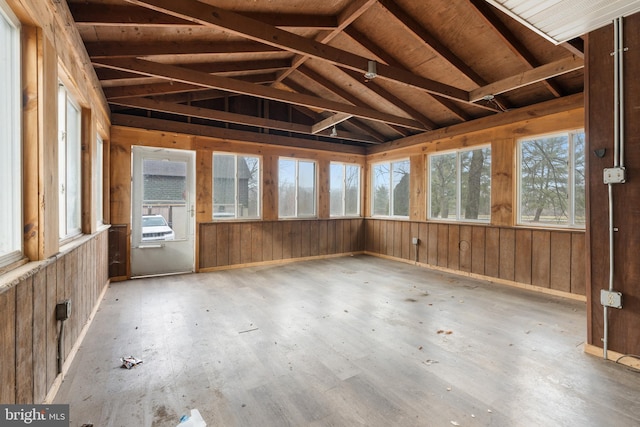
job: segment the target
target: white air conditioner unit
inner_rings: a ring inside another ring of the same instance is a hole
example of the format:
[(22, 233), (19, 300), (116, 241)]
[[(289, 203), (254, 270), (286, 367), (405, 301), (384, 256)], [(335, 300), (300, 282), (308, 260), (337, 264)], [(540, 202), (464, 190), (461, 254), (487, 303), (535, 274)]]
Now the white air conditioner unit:
[(485, 0), (489, 3), (555, 44), (559, 44), (570, 40), (607, 25), (616, 18), (630, 15), (640, 11), (640, 1), (636, 0)]

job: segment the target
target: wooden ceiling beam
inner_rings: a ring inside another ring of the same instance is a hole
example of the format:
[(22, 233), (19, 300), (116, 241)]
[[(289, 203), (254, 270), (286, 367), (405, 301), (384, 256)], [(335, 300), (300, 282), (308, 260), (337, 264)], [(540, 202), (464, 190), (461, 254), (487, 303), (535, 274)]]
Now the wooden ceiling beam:
[[(188, 117), (251, 126), (259, 128), (273, 129), (288, 132), (310, 135), (318, 134), (322, 131), (312, 132), (312, 126), (252, 116), (179, 104), (143, 98), (122, 98), (114, 102), (116, 105), (171, 114)], [(364, 135), (341, 131), (339, 138), (372, 144), (376, 144), (379, 142)], [(325, 132), (326, 136), (330, 137), (329, 132)]]
[[(192, 136), (201, 136), (226, 141), (248, 142), (273, 146), (283, 146), (360, 155), (365, 155), (365, 147), (340, 143), (321, 141), (290, 136), (280, 136), (274, 139), (273, 135), (223, 128), (160, 119), (119, 114), (112, 114), (112, 126), (119, 126), (186, 134)], [(196, 149), (211, 149), (211, 145), (205, 140), (199, 138), (196, 142)]]
[(252, 41), (232, 42), (214, 42), (192, 41), (188, 43), (173, 41), (167, 41), (160, 43), (140, 43), (128, 42), (86, 42), (85, 45), (90, 58), (121, 57), (142, 57), (172, 55), (224, 54), (239, 53), (266, 53), (281, 52), (281, 49)]
[[(337, 27), (331, 31), (323, 33), (317, 36), (315, 40), (320, 43), (327, 44), (332, 40), (371, 7), (376, 3), (376, 0), (358, 0), (350, 3), (339, 15)], [(297, 55), (294, 59), (291, 67), (280, 74), (278, 78), (279, 82), (283, 81), (293, 72), (311, 57), (307, 55)]]
[[(372, 108), (356, 96), (338, 86), (307, 66), (301, 66), (298, 71), (309, 78), (325, 88), (345, 101), (356, 106), (366, 108)], [(394, 131), (403, 136), (403, 133), (394, 128), (391, 123), (385, 123)], [(421, 129), (425, 131), (425, 128)]]
[(318, 122), (311, 126), (311, 130), (313, 134), (315, 134), (324, 130), (330, 128), (339, 124), (353, 117), (352, 115), (342, 113), (338, 113)]
[(449, 49), (438, 39), (428, 31), (412, 17), (407, 13), (392, 0), (379, 0), (379, 3), (386, 9), (416, 38), (427, 45), (440, 57), (446, 61), (465, 76), (471, 82), (479, 86), (484, 86), (487, 82), (462, 60)]
[(576, 56), (584, 59), (584, 54), (585, 50), (584, 41), (580, 36), (576, 38), (560, 44), (560, 45)]
[[(449, 49), (437, 38), (428, 31), (412, 17), (401, 8), (392, 0), (379, 0), (380, 4), (384, 6), (410, 33), (420, 41), (428, 46), (441, 58), (447, 62), (474, 84), (480, 86), (486, 85), (487, 81), (478, 74), (467, 64)], [(495, 98), (495, 102), (498, 104), (499, 110), (505, 110), (509, 108), (509, 103), (504, 99)], [(490, 107), (483, 105), (475, 105), (478, 107), (497, 111)]]
[(262, 128), (275, 129), (285, 131), (300, 133), (311, 134), (311, 126), (298, 124), (290, 122), (263, 118), (198, 107), (139, 97), (133, 98), (120, 98), (109, 102), (113, 104), (132, 108), (136, 108), (166, 113), (217, 121), (222, 122), (246, 125)]
[[(343, 122), (343, 126), (350, 126), (364, 132), (380, 142), (384, 142), (390, 139), (372, 127), (363, 120), (353, 117), (350, 120)], [(298, 93), (305, 94), (313, 94), (305, 87), (296, 83), (289, 78), (284, 85)], [(317, 116), (321, 116), (334, 113), (325, 111), (321, 113), (313, 113)], [(319, 121), (316, 117), (314, 120)]]
[[(387, 52), (381, 48), (367, 37), (353, 27), (349, 27), (344, 32), (353, 40), (369, 51), (377, 60), (399, 68), (406, 68)], [(474, 118), (457, 106), (453, 101), (427, 93), (425, 96), (430, 97), (431, 100), (441, 105), (445, 108), (459, 120), (464, 121), (472, 120)]]
[(424, 131), (423, 125), (414, 120), (383, 113), (372, 109), (349, 105), (316, 97), (294, 93), (269, 87), (248, 83), (235, 79), (207, 74), (181, 67), (132, 58), (103, 58), (94, 60), (95, 64), (127, 71), (133, 71), (153, 77), (159, 77), (178, 82), (187, 83), (209, 88), (226, 90), (232, 92), (301, 105), (309, 106), (331, 111), (347, 113), (360, 117), (385, 123), (389, 123)]
[(438, 127), (435, 123), (418, 111), (399, 98), (394, 95), (375, 82), (375, 80), (365, 82), (363, 76), (350, 70), (344, 71), (353, 79), (357, 81), (387, 101), (403, 111), (411, 117), (423, 124), (428, 131)]
[[(499, 18), (492, 7), (484, 0), (468, 0), (478, 14), (493, 31), (513, 53), (531, 69), (538, 67), (542, 64), (537, 60), (530, 50), (526, 48), (507, 26)], [(552, 94), (556, 97), (562, 96), (562, 90), (559, 85), (552, 81), (543, 80), (542, 82)]]
[[(93, 4), (73, 2), (69, 4), (74, 20), (79, 27), (95, 26), (138, 27), (161, 27), (194, 26), (193, 22), (142, 7), (131, 5), (122, 5), (110, 4), (97, 7)], [(243, 15), (277, 27), (307, 28), (331, 30), (337, 27), (339, 17), (330, 15), (281, 13), (254, 13), (244, 12)]]
[[(369, 59), (298, 35), (260, 22), (244, 16), (193, 0), (176, 2), (172, 0), (125, 0), (128, 2), (163, 12), (204, 25), (215, 27), (240, 36), (301, 55), (305, 55), (331, 63), (335, 65), (364, 73), (368, 66)], [(401, 84), (421, 90), (468, 103), (468, 92), (461, 89), (419, 76), (402, 69), (398, 69), (380, 63), (377, 68), (377, 78)]]
[[(211, 89), (203, 89), (202, 86), (187, 83), (173, 82), (166, 82), (166, 79), (161, 79), (164, 81), (160, 83), (142, 84), (133, 86), (121, 84), (102, 88), (107, 100), (126, 97), (161, 95), (185, 92), (206, 91)], [(235, 79), (256, 84), (262, 84), (274, 82), (275, 77), (275, 72), (263, 75), (256, 75), (240, 76)], [(140, 77), (140, 74), (135, 75)]]
[(516, 75), (490, 84), (470, 92), (470, 100), (477, 101), (513, 90), (547, 79), (573, 71), (584, 68), (584, 59), (573, 56), (572, 57), (563, 59), (520, 73)]

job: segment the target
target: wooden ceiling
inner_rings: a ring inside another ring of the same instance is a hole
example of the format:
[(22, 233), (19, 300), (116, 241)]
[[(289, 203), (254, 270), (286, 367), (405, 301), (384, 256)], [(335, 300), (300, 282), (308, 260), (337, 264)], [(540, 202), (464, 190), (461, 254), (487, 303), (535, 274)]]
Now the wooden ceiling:
[[(194, 132), (227, 138), (264, 141), (265, 136), (292, 141), (316, 141), (319, 147), (330, 149), (338, 144), (370, 147), (424, 132), (581, 92), (583, 88), (583, 50), (581, 38), (557, 47), (481, 0), (320, 0), (68, 0), (68, 5), (110, 105), (114, 124), (169, 130), (184, 129), (187, 123)], [(371, 64), (375, 65), (377, 76), (368, 80), (365, 75)]]

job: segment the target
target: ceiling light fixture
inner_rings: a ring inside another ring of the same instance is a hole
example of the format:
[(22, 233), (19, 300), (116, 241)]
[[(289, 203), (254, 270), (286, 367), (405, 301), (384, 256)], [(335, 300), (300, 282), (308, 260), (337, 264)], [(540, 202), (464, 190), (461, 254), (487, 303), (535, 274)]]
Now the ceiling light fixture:
[(334, 125), (330, 133), (330, 136), (333, 137), (337, 137), (338, 135), (337, 130), (335, 125)]
[(365, 79), (371, 80), (377, 77), (377, 66), (376, 61), (372, 60), (368, 60), (368, 67), (367, 71), (364, 75)]

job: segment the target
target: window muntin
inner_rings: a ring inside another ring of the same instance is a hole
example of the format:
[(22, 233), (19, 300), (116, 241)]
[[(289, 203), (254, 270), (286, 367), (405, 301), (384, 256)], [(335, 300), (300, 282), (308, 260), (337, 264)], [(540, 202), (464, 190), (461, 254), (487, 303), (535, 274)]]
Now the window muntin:
[(213, 219), (244, 219), (259, 218), (261, 213), (260, 206), (261, 195), (260, 190), (260, 157), (222, 153), (213, 153)]
[(81, 170), (81, 112), (64, 85), (59, 83), (58, 99), (59, 167), (58, 175), (59, 183), (59, 230), (60, 238), (64, 239), (81, 233), (81, 203), (82, 193)]
[(278, 181), (278, 191), (279, 213), (280, 218), (312, 217), (316, 215), (316, 165), (315, 161), (279, 158)]
[(361, 167), (358, 165), (354, 165), (335, 162), (331, 162), (330, 167), (330, 214), (332, 217), (345, 216), (360, 216), (360, 188)]
[(22, 179), (21, 122), (20, 90), (21, 86), (20, 71), (20, 27), (18, 21), (4, 2), (0, 0), (0, 63), (0, 130), (0, 178), (3, 184), (3, 189), (0, 193), (0, 267), (19, 260), (22, 256)]
[(518, 224), (569, 227), (585, 227), (585, 144), (584, 131), (576, 131), (536, 137), (520, 140), (518, 144), (518, 205)]
[(409, 196), (410, 164), (410, 160), (400, 160), (395, 162), (380, 163), (372, 165), (372, 216), (409, 217)]
[(429, 156), (429, 197), (428, 210), (430, 219), (443, 219), (461, 221), (490, 221), (491, 203), (491, 150), (489, 146), (435, 154)]

